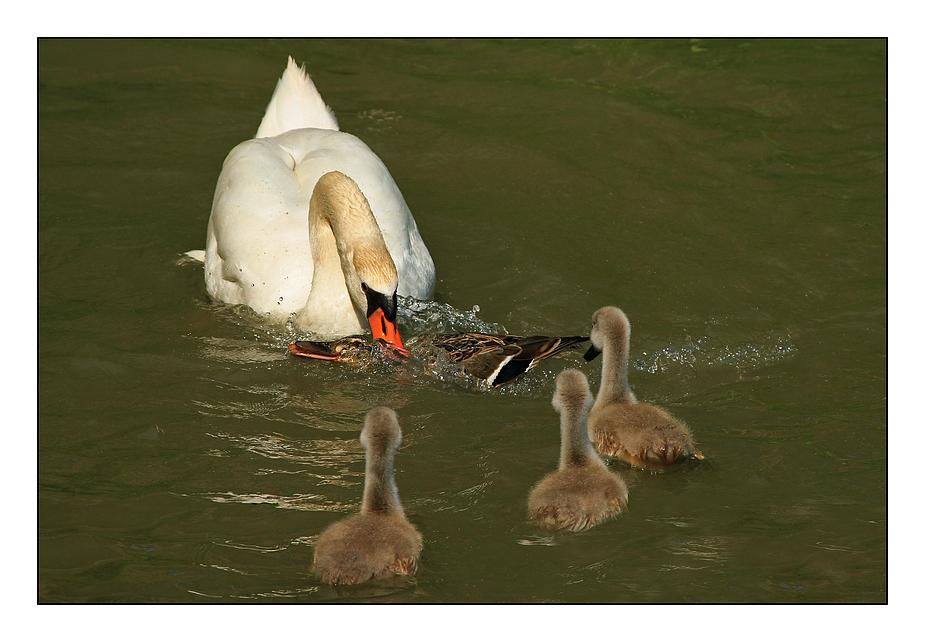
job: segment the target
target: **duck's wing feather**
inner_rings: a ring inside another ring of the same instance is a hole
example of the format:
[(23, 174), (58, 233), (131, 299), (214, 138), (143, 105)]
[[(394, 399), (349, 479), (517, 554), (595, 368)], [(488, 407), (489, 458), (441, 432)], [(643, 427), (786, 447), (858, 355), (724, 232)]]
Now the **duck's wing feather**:
[(492, 353), (514, 344), (523, 337), (511, 335), (501, 335), (472, 332), (465, 332), (456, 334), (438, 335), (431, 338), (431, 342), (435, 347), (443, 349), (454, 362), (459, 363), (466, 362), (478, 356)]
[(439, 337), (434, 340), (434, 345), (444, 349), (453, 360), (461, 364), (468, 373), (486, 381), (491, 385), (496, 387), (508, 383), (521, 374), (532, 368), (541, 360), (555, 355), (588, 340), (587, 337), (574, 336), (566, 337), (499, 335), (476, 333), (461, 333)]
[(526, 359), (528, 357), (534, 361), (554, 356), (568, 349), (576, 347), (582, 343), (588, 341), (590, 337), (579, 336), (559, 337), (537, 336), (533, 336), (524, 338), (516, 343), (522, 350), (520, 358)]
[(460, 362), (466, 372), (473, 376), (486, 381), (493, 386), (499, 386), (510, 381), (527, 369), (520, 367), (520, 362), (515, 360), (521, 350), (515, 345), (502, 346), (481, 352), (465, 360)]
[(533, 336), (520, 339), (515, 345), (520, 351), (500, 363), (496, 371), (489, 381), (492, 386), (500, 386), (511, 381), (521, 374), (529, 370), (542, 360), (556, 355), (589, 339), (586, 337), (575, 336), (567, 337)]

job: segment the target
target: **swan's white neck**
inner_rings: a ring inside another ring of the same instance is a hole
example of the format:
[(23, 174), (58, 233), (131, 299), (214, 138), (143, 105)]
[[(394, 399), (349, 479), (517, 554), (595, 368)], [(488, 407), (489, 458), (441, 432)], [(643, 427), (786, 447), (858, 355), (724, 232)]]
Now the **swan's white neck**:
[(355, 324), (358, 330), (365, 327), (366, 299), (362, 287), (363, 281), (376, 290), (388, 292), (388, 288), (397, 282), (397, 272), (367, 200), (355, 182), (344, 174), (335, 171), (321, 176), (314, 188), (309, 207), (309, 239), (313, 260), (312, 285), (305, 306), (295, 319), (296, 327), (311, 327), (318, 335), (338, 334), (336, 329)]

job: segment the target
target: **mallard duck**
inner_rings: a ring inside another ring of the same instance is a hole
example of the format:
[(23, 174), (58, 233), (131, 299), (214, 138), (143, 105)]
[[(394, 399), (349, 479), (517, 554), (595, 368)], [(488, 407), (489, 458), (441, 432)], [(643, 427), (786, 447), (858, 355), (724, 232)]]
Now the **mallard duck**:
[(627, 504), (628, 492), (622, 477), (608, 468), (591, 446), (588, 436), (587, 419), (592, 397), (586, 376), (577, 370), (566, 369), (557, 376), (553, 405), (560, 415), (561, 447), (559, 469), (543, 478), (532, 490), (528, 503), (528, 518), (547, 530), (567, 529), (574, 531), (584, 530), (619, 514)]
[(651, 404), (637, 401), (629, 386), (627, 377), (630, 334), (630, 324), (625, 314), (617, 307), (605, 307), (596, 311), (592, 317), (591, 344), (583, 358), (590, 361), (603, 352), (601, 385), (589, 417), (589, 434), (598, 452), (607, 456), (616, 456), (633, 465), (643, 468), (664, 468), (687, 456), (703, 459), (703, 455), (695, 449), (689, 429), (684, 423), (663, 409)]
[(393, 464), (394, 454), (401, 441), (401, 432), (396, 413), (388, 407), (376, 407), (367, 413), (360, 440), (366, 451), (366, 467), (363, 500), (360, 513), (334, 523), (322, 532), (315, 546), (313, 569), (324, 583), (335, 585), (351, 585), (388, 575), (410, 575), (416, 572), (418, 559), (422, 548), (422, 536), (405, 516), (394, 479)]
[(358, 138), (339, 131), (336, 119), (307, 74), (291, 59), (277, 86), (255, 137), (236, 146), (226, 158), (215, 191), (205, 250), (187, 254), (204, 262), (206, 289), (211, 298), (230, 304), (245, 304), (274, 324), (291, 320), (296, 329), (326, 338), (337, 338), (371, 329), (374, 337), (401, 346), (395, 323), (397, 294), (427, 300), (432, 294), (435, 282), (434, 264), (402, 195), (382, 161)]
[[(587, 341), (589, 337), (573, 336), (564, 337), (534, 336), (527, 337), (514, 335), (464, 332), (455, 334), (435, 335), (422, 335), (411, 340), (408, 345), (416, 357), (427, 360), (438, 350), (447, 356), (451, 361), (460, 365), (467, 374), (487, 382), (490, 386), (498, 387), (511, 382), (519, 375), (529, 370), (542, 360), (556, 355)], [(330, 342), (298, 341), (290, 344), (288, 348), (293, 355), (325, 360), (340, 360), (350, 362), (358, 362), (369, 358), (373, 343), (362, 337), (353, 336)], [(408, 358), (410, 353), (406, 350), (390, 352), (400, 358)]]

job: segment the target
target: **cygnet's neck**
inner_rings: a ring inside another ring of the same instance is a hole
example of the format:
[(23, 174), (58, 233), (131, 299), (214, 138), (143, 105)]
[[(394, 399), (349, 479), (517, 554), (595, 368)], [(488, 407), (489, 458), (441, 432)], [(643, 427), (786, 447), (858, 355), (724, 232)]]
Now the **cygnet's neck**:
[(580, 408), (573, 406), (564, 407), (560, 412), (561, 447), (560, 454), (559, 470), (564, 470), (568, 468), (584, 466), (595, 461), (600, 461), (589, 440), (587, 422), (587, 406), (583, 404)]
[(389, 452), (375, 452), (371, 450), (367, 452), (364, 493), (361, 512), (365, 513), (376, 512), (404, 515), (394, 478), (393, 461), (393, 454)]
[(618, 327), (616, 332), (606, 335), (605, 342), (602, 352), (602, 373), (600, 389), (595, 402), (595, 408), (618, 402), (635, 402), (636, 400), (628, 384), (628, 365), (630, 333), (628, 327)]

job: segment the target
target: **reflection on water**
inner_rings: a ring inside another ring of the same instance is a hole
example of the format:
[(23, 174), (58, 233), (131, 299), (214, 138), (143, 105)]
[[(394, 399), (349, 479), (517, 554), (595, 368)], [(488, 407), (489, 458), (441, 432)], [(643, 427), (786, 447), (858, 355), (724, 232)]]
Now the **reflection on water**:
[(538, 534), (529, 536), (529, 537), (517, 540), (517, 544), (525, 546), (554, 546), (558, 545), (557, 541), (555, 536), (551, 534), (547, 535), (540, 535)]
[[(217, 388), (230, 394), (233, 398), (219, 403), (208, 401), (193, 400), (194, 404), (199, 408), (201, 413), (206, 416), (245, 419), (256, 416), (272, 419), (273, 414), (290, 403), (287, 390), (281, 386), (241, 386), (219, 382), (214, 382)], [(261, 397), (260, 401), (245, 401), (244, 399), (255, 397)]]
[(248, 365), (261, 362), (279, 361), (286, 358), (286, 354), (281, 349), (271, 350), (267, 346), (256, 344), (252, 341), (243, 339), (235, 339), (212, 337), (202, 337), (202, 357), (208, 360)]
[[(222, 440), (230, 445), (267, 458), (299, 463), (310, 463), (324, 466), (341, 465), (364, 460), (364, 453), (358, 444), (336, 440), (291, 440), (282, 435), (244, 435), (234, 436), (222, 433), (205, 433), (209, 436)], [(254, 474), (266, 474), (271, 471), (260, 469)]]
[[(221, 494), (201, 495), (209, 500), (220, 503), (232, 502), (246, 504), (270, 504), (283, 509), (311, 511), (325, 511), (342, 512), (357, 506), (333, 505), (326, 501), (324, 496), (316, 494), (300, 494), (288, 497), (275, 496), (264, 494), (248, 494), (244, 495), (231, 492)], [(330, 483), (323, 479), (320, 483)]]
[[(690, 563), (701, 562), (715, 562), (722, 563), (727, 561), (730, 557), (726, 538), (714, 536), (712, 537), (700, 537), (692, 539), (679, 539), (669, 542), (666, 549), (669, 554), (692, 558)], [(688, 567), (673, 565), (665, 567), (659, 570), (677, 570), (683, 568), (690, 570), (697, 570), (707, 567), (701, 566)]]

